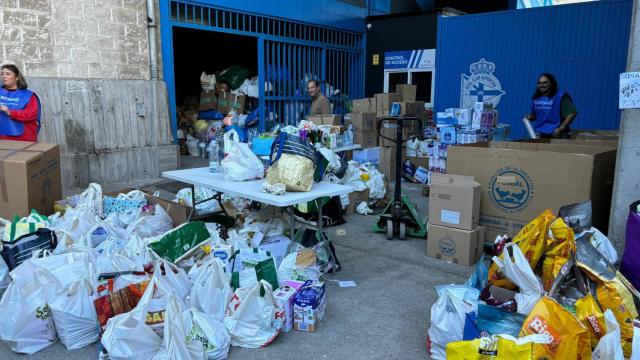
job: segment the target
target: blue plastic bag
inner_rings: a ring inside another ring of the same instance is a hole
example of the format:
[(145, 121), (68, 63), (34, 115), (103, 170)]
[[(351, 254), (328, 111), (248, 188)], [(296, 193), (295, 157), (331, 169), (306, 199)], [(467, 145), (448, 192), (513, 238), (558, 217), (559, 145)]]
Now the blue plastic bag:
[(508, 312), (492, 306), (481, 304), (478, 305), (478, 313), (477, 328), (481, 337), (492, 335), (507, 334), (516, 337), (518, 337), (526, 316), (525, 315), (513, 312)]
[(475, 288), (481, 291), (485, 288), (488, 283), (488, 268), (485, 262), (485, 256), (483, 253), (480, 259), (476, 264), (474, 272), (470, 277), (464, 285)]

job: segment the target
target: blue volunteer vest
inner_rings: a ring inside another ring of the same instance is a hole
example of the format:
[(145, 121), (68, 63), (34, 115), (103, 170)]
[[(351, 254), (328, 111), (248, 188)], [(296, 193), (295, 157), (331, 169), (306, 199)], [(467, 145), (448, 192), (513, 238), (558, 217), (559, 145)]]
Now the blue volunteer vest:
[[(35, 95), (32, 91), (24, 89), (19, 89), (11, 91), (1, 87), (0, 90), (0, 105), (6, 106), (11, 110), (23, 110), (27, 105), (32, 95)], [(3, 112), (0, 112), (0, 135), (13, 136), (21, 136), (24, 132), (24, 126), (22, 122), (15, 121)], [(38, 126), (38, 132), (40, 128), (40, 102), (37, 96), (36, 97), (38, 104), (38, 116), (37, 120)]]
[(553, 133), (554, 130), (561, 125), (562, 120), (561, 115), (561, 106), (562, 98), (565, 93), (560, 91), (551, 98), (544, 96), (532, 100), (532, 107), (534, 111), (536, 120), (533, 126), (535, 130), (539, 133), (548, 135)]

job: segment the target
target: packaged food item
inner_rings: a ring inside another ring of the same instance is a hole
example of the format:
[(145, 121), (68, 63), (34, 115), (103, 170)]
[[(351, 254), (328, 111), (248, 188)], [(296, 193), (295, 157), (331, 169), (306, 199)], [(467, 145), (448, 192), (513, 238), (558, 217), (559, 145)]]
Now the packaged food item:
[[(546, 210), (519, 231), (513, 240), (521, 249), (532, 269), (536, 268), (546, 249), (546, 240), (549, 227), (551, 223), (555, 218), (551, 210)], [(505, 278), (504, 274), (494, 262), (489, 269), (489, 282), (496, 286), (512, 290), (516, 289), (516, 286)], [(499, 259), (503, 259), (503, 254), (501, 254)]]
[(543, 344), (549, 341), (547, 336), (533, 335), (517, 339), (508, 335), (500, 335), (496, 336), (484, 337), (468, 341), (450, 342), (446, 348), (446, 358), (449, 360), (491, 360), (532, 359), (532, 351), (534, 344)]
[(542, 277), (544, 290), (549, 292), (554, 281), (559, 274), (564, 264), (568, 262), (570, 258), (576, 251), (576, 247), (573, 230), (564, 222), (562, 218), (558, 218), (550, 225), (549, 232), (549, 236), (547, 239), (547, 249), (545, 253), (542, 268)]
[(575, 305), (576, 309), (576, 316), (588, 331), (591, 343), (591, 349), (595, 348), (600, 338), (606, 334), (606, 325), (604, 317), (604, 314), (596, 302), (594, 297), (590, 294), (578, 300)]
[(586, 360), (591, 358), (591, 353), (590, 340), (587, 331), (571, 312), (565, 309), (552, 299), (544, 296), (536, 305), (525, 320), (519, 336), (524, 336), (534, 334), (542, 334), (551, 336), (549, 344), (533, 344), (532, 359), (579, 359)]
[(601, 254), (595, 249), (587, 239), (581, 238), (577, 243), (577, 252), (576, 259), (578, 267), (586, 273), (588, 277), (596, 283), (596, 299), (601, 306), (603, 310), (611, 309), (620, 325), (622, 345), (625, 357), (629, 357), (631, 353), (633, 334), (633, 320), (638, 317), (638, 313), (634, 300), (634, 296), (638, 298), (638, 293), (621, 273), (617, 272), (610, 262)]

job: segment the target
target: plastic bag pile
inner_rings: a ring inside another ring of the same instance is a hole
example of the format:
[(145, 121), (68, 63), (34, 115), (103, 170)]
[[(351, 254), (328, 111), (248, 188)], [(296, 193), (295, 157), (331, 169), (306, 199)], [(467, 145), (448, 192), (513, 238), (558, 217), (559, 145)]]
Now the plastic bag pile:
[(640, 296), (636, 290), (614, 266), (618, 259), (617, 254), (607, 237), (593, 227), (572, 223), (568, 217), (556, 217), (550, 210), (546, 210), (524, 227), (513, 239), (498, 237), (494, 246), (494, 255), (489, 267), (482, 258), (466, 285), (446, 285), (437, 287), (438, 298), (431, 308), (431, 322), (428, 332), (427, 347), (432, 359), (626, 359), (640, 359), (640, 328), (637, 305)]
[(86, 191), (67, 200), (55, 215), (47, 216), (33, 212), (27, 217), (1, 221), (0, 235), (3, 243), (0, 262), (0, 289), (4, 289), (0, 304), (0, 338), (16, 353), (33, 354), (59, 341), (70, 351), (100, 341), (100, 358), (123, 359), (226, 359), (230, 346), (256, 348), (268, 345), (281, 333), (293, 329), (313, 332), (324, 314), (324, 285), (315, 250), (307, 249), (283, 236), (284, 222), (264, 208), (246, 218), (242, 229), (228, 231), (228, 238), (222, 239), (222, 228), (216, 223), (190, 222), (177, 225), (162, 207), (148, 202), (152, 197), (138, 190), (116, 195), (104, 195), (99, 184), (91, 184)]

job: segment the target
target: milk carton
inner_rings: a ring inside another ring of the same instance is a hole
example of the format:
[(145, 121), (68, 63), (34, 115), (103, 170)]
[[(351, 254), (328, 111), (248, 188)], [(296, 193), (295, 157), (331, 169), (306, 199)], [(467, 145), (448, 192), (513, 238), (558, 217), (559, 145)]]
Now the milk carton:
[(282, 331), (287, 332), (291, 330), (293, 326), (294, 310), (294, 299), (297, 292), (294, 288), (285, 285), (277, 289), (273, 294), (274, 301), (275, 305), (282, 309), (284, 313), (284, 318), (283, 322)]
[(315, 281), (316, 282), (308, 281), (295, 296), (294, 301), (294, 321), (293, 328), (296, 330), (310, 332), (315, 332), (324, 315), (325, 307), (325, 299), (324, 295), (325, 291), (325, 282)]

